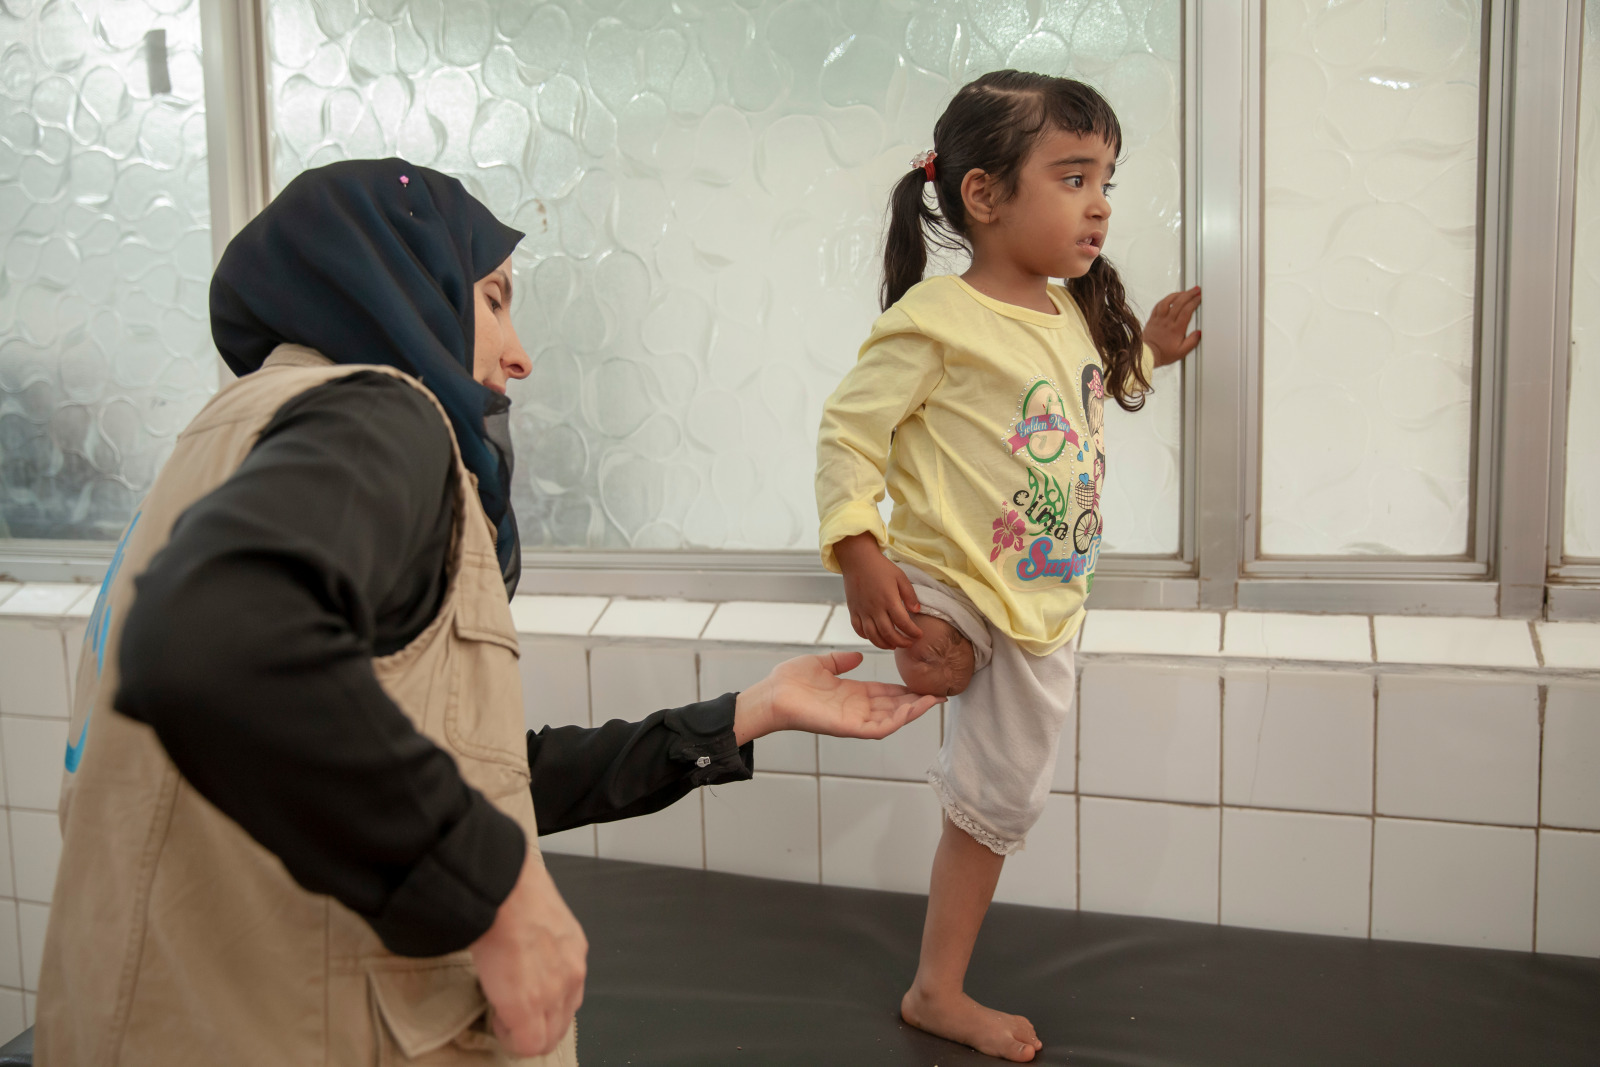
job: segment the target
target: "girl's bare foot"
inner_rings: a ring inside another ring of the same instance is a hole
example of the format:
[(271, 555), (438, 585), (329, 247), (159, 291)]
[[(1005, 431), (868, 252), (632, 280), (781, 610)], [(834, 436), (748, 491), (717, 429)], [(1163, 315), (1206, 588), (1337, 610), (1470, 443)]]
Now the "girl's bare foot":
[(901, 1017), (908, 1024), (938, 1036), (970, 1046), (982, 1053), (1015, 1062), (1030, 1062), (1043, 1046), (1030, 1022), (1024, 1017), (1002, 1013), (979, 1004), (963, 992), (950, 996), (935, 997), (927, 995), (914, 985), (902, 998)]

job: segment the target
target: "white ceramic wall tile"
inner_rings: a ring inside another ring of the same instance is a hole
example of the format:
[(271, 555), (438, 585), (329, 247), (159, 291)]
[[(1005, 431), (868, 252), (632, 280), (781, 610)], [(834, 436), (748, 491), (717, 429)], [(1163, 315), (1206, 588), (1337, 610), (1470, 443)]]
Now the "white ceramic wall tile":
[(1378, 818), (1376, 822), (1373, 868), (1372, 936), (1378, 938), (1528, 951), (1532, 948), (1535, 865), (1535, 834), (1534, 830)]
[(941, 744), (941, 709), (937, 706), (881, 741), (817, 736), (818, 763), (821, 774), (925, 782), (928, 769), (934, 762)]
[(1372, 659), (1370, 621), (1366, 616), (1338, 615), (1313, 615), (1232, 611), (1225, 617), (1223, 655), (1236, 657), (1369, 663)]
[(599, 824), (595, 827), (597, 836), (597, 854), (600, 858), (625, 860), (691, 868), (704, 868), (702, 790), (697, 789), (673, 805), (651, 815)]
[(18, 901), (18, 921), (21, 956), (23, 988), (28, 992), (36, 992), (38, 987), (38, 978), (49, 915), (49, 905)]
[(1540, 834), (1539, 852), (1537, 942), (1537, 951), (1596, 957), (1600, 957), (1600, 834), (1542, 830)]
[(1091, 663), (1081, 668), (1078, 785), (1083, 794), (1163, 800), (1216, 803), (1219, 797), (1220, 709), (1219, 671), (1210, 668), (1155, 666), (1126, 663)]
[(825, 884), (927, 894), (933, 856), (941, 833), (943, 817), (941, 808), (929, 785), (826, 777), (821, 778), (821, 823), (822, 879)]
[(66, 718), (69, 712), (65, 644), (62, 630), (55, 626), (8, 620), (0, 622), (0, 714)]
[(11, 810), (9, 816), (16, 894), (18, 899), (46, 903), (51, 900), (62, 847), (59, 819), (55, 813)]
[(1227, 808), (1223, 814), (1221, 862), (1221, 920), (1223, 924), (1332, 935), (1366, 937), (1368, 924), (1372, 827), (1368, 818)]
[(857, 648), (872, 648), (870, 643), (855, 633), (851, 623), (848, 606), (841, 604), (835, 606), (819, 639), (819, 644), (832, 647)]
[[(706, 700), (730, 692), (742, 692), (761, 680), (781, 663), (790, 658), (790, 654), (742, 649), (708, 649), (699, 654), (699, 699)], [(755, 763), (758, 770), (815, 773), (817, 768), (817, 740), (814, 734), (795, 731), (780, 731), (755, 741)]]
[(753, 876), (814, 883), (819, 882), (819, 783), (814, 776), (758, 773), (750, 781), (705, 788), (706, 869)]
[(36, 994), (31, 992), (24, 992), (23, 997), (25, 1020), (30, 1027), (36, 1022)]
[(0, 990), (0, 1043), (8, 1042), (26, 1028), (22, 992), (10, 990)]
[(746, 602), (732, 601), (719, 604), (700, 637), (708, 641), (731, 641), (794, 645), (815, 645), (831, 613), (831, 605), (822, 603)]
[(553, 834), (540, 836), (539, 847), (545, 853), (595, 857), (597, 852), (595, 826), (585, 826)]
[(1088, 911), (1141, 915), (1211, 923), (1218, 921), (1219, 809), (1088, 797), (1080, 797), (1079, 854), (1080, 909)]
[(1372, 678), (1362, 673), (1238, 669), (1225, 672), (1223, 728), (1223, 801), (1230, 805), (1370, 814), (1372, 807), (1374, 694)]
[[(591, 726), (590, 711), (588, 654), (584, 644), (574, 640), (520, 637), (521, 651), (519, 663), (526, 727), (536, 731), (546, 726)], [(643, 710), (635, 718), (649, 713)]]
[(1545, 825), (1600, 830), (1600, 683), (1551, 682), (1547, 690), (1543, 743), (1541, 820)]
[(610, 598), (594, 596), (520, 595), (512, 598), (511, 611), (517, 632), (524, 634), (568, 635), (577, 636), (586, 635), (605, 609)]
[(699, 636), (717, 604), (677, 600), (613, 599), (591, 629), (590, 634), (597, 636), (679, 639), (692, 640)]
[(639, 648), (618, 645), (593, 648), (589, 654), (591, 722), (596, 727), (613, 719), (636, 721), (660, 709), (680, 707), (697, 701), (698, 683), (694, 651), (687, 649)]
[(58, 617), (65, 613), (81, 600), (98, 591), (98, 586), (63, 583), (26, 583), (12, 595), (0, 603), (0, 615)]
[(20, 989), (22, 983), (22, 958), (19, 939), (16, 903), (12, 900), (0, 900), (0, 984)]
[(67, 733), (67, 721), (24, 719), (5, 716), (0, 718), (0, 742), (4, 749), (7, 800), (11, 806), (53, 811), (57, 810), (64, 767), (63, 763)]
[(1535, 625), (1539, 640), (1544, 666), (1552, 668), (1600, 669), (1600, 623), (1588, 622), (1550, 622), (1538, 621)]
[(8, 810), (0, 809), (0, 898), (10, 898), (16, 895), (15, 884), (13, 878), (13, 869)]
[(994, 898), (999, 902), (1068, 909), (1076, 908), (1076, 797), (1051, 793), (1038, 822), (1029, 833), (1024, 848), (1006, 857)]
[(86, 620), (91, 616), (99, 598), (100, 585), (89, 586), (88, 591), (70, 606), (61, 612), (61, 618), (68, 619)]
[(20, 590), (22, 584), (12, 582), (0, 581), (0, 604), (2, 604), (18, 591)]
[[(885, 739), (874, 741), (821, 736), (817, 738), (818, 760), (821, 773), (848, 776), (923, 781), (941, 745), (941, 707), (935, 707)], [(892, 654), (874, 651), (865, 655), (861, 665), (847, 674), (849, 678), (898, 684), (900, 680)]]
[(1379, 681), (1377, 745), (1377, 811), (1382, 814), (1471, 822), (1534, 825), (1538, 812), (1539, 745), (1538, 692), (1534, 683), (1456, 680), (1441, 676), (1386, 676)]
[(1126, 653), (1197, 656), (1216, 656), (1219, 652), (1221, 615), (1208, 612), (1172, 611), (1095, 610), (1088, 613), (1080, 636), (1079, 650), (1086, 653)]
[(64, 626), (63, 634), (66, 657), (69, 710), (71, 701), (74, 697), (78, 670), (85, 641), (86, 626), (83, 622), (69, 623)]
[(1519, 620), (1501, 619), (1392, 616), (1376, 616), (1373, 621), (1378, 660), (1383, 663), (1452, 665), (1458, 666), (1534, 668), (1538, 666), (1527, 622)]

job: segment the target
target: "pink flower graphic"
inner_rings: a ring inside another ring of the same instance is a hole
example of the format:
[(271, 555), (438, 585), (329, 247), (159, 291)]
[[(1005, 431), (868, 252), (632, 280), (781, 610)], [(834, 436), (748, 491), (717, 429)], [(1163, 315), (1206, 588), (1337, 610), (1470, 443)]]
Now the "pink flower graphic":
[(993, 521), (992, 526), (994, 531), (993, 539), (995, 546), (991, 553), (991, 562), (997, 559), (1001, 552), (1013, 548), (1020, 550), (1024, 545), (1025, 528), (1022, 518), (1015, 509), (1004, 512), (1000, 518)]

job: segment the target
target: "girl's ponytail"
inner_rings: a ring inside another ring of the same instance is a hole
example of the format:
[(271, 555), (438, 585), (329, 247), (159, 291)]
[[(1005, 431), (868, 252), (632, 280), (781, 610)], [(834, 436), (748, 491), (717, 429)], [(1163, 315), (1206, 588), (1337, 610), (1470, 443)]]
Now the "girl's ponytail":
[(923, 278), (928, 258), (924, 227), (931, 229), (938, 225), (939, 217), (926, 203), (924, 194), (929, 178), (921, 166), (906, 173), (896, 184), (891, 192), (889, 220), (885, 245), (883, 278), (880, 293), (881, 308), (885, 311)]
[(1145, 405), (1145, 395), (1151, 388), (1142, 368), (1142, 325), (1127, 304), (1123, 284), (1114, 267), (1102, 256), (1097, 257), (1083, 276), (1066, 280), (1066, 288), (1078, 305), (1087, 322), (1093, 342), (1102, 355), (1105, 371), (1105, 391), (1126, 411), (1137, 411)]

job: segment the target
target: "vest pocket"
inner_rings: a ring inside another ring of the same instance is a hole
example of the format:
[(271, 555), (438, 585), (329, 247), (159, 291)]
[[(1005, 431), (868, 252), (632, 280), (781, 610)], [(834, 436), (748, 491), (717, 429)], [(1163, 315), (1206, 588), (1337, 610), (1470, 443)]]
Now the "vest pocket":
[(507, 1062), (489, 1031), (486, 1017), (488, 1005), (469, 962), (391, 960), (366, 970), (380, 1067), (416, 1063), (439, 1067), (457, 1065), (478, 1067)]

